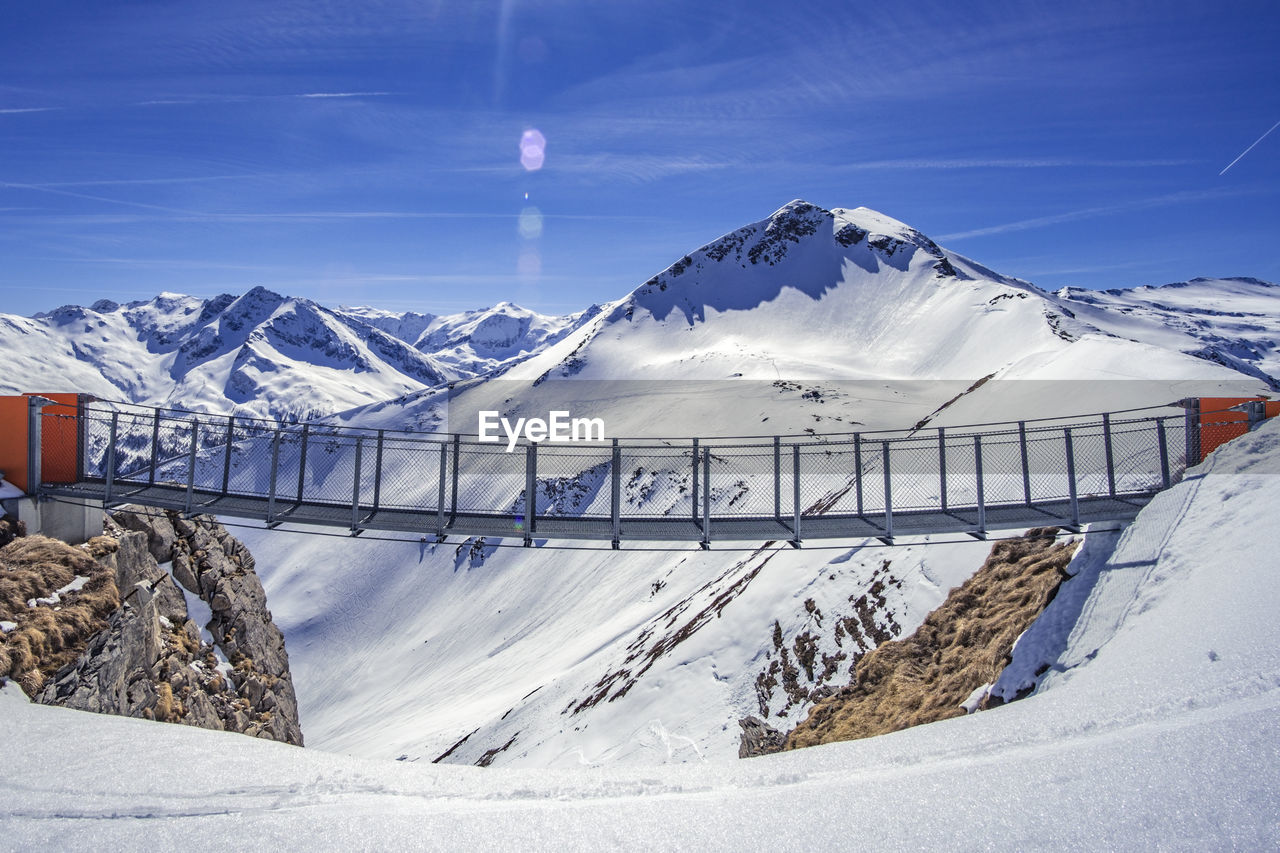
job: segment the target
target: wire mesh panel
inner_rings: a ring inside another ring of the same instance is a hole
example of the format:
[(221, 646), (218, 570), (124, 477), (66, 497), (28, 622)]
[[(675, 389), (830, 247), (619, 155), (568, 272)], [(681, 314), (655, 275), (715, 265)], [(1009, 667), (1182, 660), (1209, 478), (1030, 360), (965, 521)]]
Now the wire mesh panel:
[[(931, 436), (922, 436), (918, 438), (902, 438), (888, 442), (892, 508), (896, 510), (922, 509), (940, 506), (940, 482), (937, 440)], [(956, 466), (959, 474), (972, 470), (972, 454), (957, 454)]]
[(864, 452), (859, 452), (850, 441), (841, 441), (815, 445), (784, 445), (782, 455), (782, 475), (781, 502), (784, 517), (793, 515), (795, 501), (794, 462), (799, 460), (799, 511), (802, 516), (841, 512), (857, 514), (857, 463), (860, 459), (865, 468), (871, 460)]
[[(441, 460), (443, 453), (446, 469), (447, 482), (448, 442), (398, 434), (386, 433), (383, 438), (379, 496), (379, 506), (393, 508), (437, 510), (440, 504)], [(377, 457), (375, 444), (374, 461), (376, 465)], [(446, 481), (446, 504), (448, 499)]]
[[(304, 474), (301, 479), (303, 485), (302, 502), (351, 505), (355, 483), (357, 443), (360, 443), (361, 467), (367, 464), (364, 460), (366, 436), (343, 430), (321, 428), (309, 432)], [(245, 449), (246, 460), (250, 455), (270, 465), (271, 444), (269, 435), (264, 435), (260, 440), (249, 442)], [(283, 494), (297, 490), (297, 484), (292, 477), (297, 475), (297, 467), (286, 468)], [(296, 451), (301, 454), (301, 437)]]
[(1027, 484), (1029, 488), (1030, 502), (1062, 500), (1070, 496), (1068, 479), (1065, 428), (1047, 427), (1027, 430)]
[[(536, 450), (535, 507), (537, 517), (611, 518), (612, 448), (607, 446), (560, 445), (540, 444)], [(526, 495), (523, 489), (516, 502), (516, 512), (523, 515), (526, 511)]]
[(982, 496), (985, 506), (1023, 504), (1025, 500), (1020, 434), (1016, 431), (1004, 431), (975, 437), (970, 440), (969, 453), (976, 458), (980, 448), (983, 478)]
[(620, 513), (623, 517), (640, 518), (680, 517), (691, 518), (702, 513), (702, 502), (700, 492), (695, 507), (695, 491), (701, 488), (701, 464), (695, 465), (695, 458), (700, 464), (701, 450), (696, 457), (692, 446), (653, 445), (623, 445), (620, 450)]
[(507, 452), (505, 445), (461, 440), (454, 446), (452, 454), (456, 464), (456, 499), (451, 495), (451, 509), (459, 513), (498, 514), (515, 514), (516, 502), (525, 486), (526, 454), (523, 446), (512, 452)]
[(1159, 430), (1160, 421), (1143, 420), (1139, 421), (1126, 421), (1112, 424), (1111, 435), (1115, 487), (1118, 494), (1138, 493), (1164, 488), (1164, 471), (1169, 465), (1168, 430), (1165, 434), (1164, 453), (1162, 457)]
[(41, 477), (44, 482), (73, 482), (82, 476), (78, 469), (80, 462), (81, 422), (74, 410), (58, 405), (45, 408), (40, 412), (41, 444)]
[(704, 469), (707, 481), (701, 485), (709, 490), (708, 503), (713, 517), (735, 517), (772, 516), (774, 512), (774, 488), (775, 463), (772, 445), (722, 445), (706, 448), (708, 463)]

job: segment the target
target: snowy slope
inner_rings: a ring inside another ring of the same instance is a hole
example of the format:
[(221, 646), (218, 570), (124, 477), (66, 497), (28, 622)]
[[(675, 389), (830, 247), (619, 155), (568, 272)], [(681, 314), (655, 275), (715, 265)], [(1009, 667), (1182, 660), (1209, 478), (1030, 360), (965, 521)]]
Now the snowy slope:
[(1078, 316), (1118, 336), (1139, 340), (1186, 353), (1264, 379), (1272, 390), (1280, 390), (1280, 301), (1280, 286), (1252, 278), (1198, 279), (1155, 287), (1099, 291), (1065, 288), (1056, 295), (1072, 306)]
[[(745, 761), (727, 760), (657, 768), (488, 770), (360, 760), (186, 728), (27, 705), (4, 690), (0, 717), (6, 744), (0, 836), (17, 848), (39, 847), (55, 834), (64, 849), (176, 845), (198, 836), (214, 849), (253, 844), (280, 847), (573, 848), (617, 847), (814, 849), (853, 839), (868, 846), (967, 850), (977, 846), (1130, 849), (1268, 848), (1274, 846), (1280, 781), (1280, 651), (1273, 617), (1280, 605), (1271, 559), (1280, 544), (1271, 516), (1280, 498), (1280, 422), (1273, 422), (1215, 453), (1205, 465), (1147, 507), (1109, 555), (1101, 554), (1064, 585), (1056, 601), (1068, 607), (1052, 672), (1030, 698), (997, 709), (880, 737)], [(59, 761), (46, 760), (55, 742)]]

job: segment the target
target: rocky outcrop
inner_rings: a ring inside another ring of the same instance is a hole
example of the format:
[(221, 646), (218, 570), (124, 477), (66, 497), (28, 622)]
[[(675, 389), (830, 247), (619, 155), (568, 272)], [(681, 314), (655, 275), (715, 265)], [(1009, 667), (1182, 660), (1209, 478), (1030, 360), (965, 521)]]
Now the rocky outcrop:
[[(115, 511), (106, 522), (120, 543), (114, 559), (122, 606), (111, 616), (107, 628), (93, 637), (77, 661), (59, 671), (36, 699), (44, 703), (224, 730), (301, 745), (303, 741), (283, 637), (272, 622), (264, 591), (256, 575), (251, 554), (211, 517), (182, 518), (149, 510), (126, 508)], [(184, 586), (192, 599), (204, 602), (212, 613), (207, 634), (190, 618)], [(160, 565), (172, 563), (172, 574)]]
[(272, 620), (251, 552), (211, 517), (201, 515), (186, 521), (172, 513), (170, 519), (175, 535), (172, 557), (174, 577), (185, 584), (192, 583), (196, 592), (209, 604), (213, 615), (207, 629), (234, 668), (231, 675), (241, 696), (249, 700), (253, 713), (271, 715), (269, 727), (279, 740), (302, 744), (297, 719), (297, 702), (283, 636)]
[(749, 716), (738, 721), (742, 730), (740, 738), (739, 758), (753, 757), (782, 751), (786, 742), (787, 734), (770, 726), (755, 716)]

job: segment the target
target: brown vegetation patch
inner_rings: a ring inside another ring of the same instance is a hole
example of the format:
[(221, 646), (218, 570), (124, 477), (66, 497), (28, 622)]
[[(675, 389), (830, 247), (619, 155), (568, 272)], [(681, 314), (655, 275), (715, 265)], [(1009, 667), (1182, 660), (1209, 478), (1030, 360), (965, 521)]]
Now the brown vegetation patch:
[(813, 707), (809, 717), (787, 737), (786, 749), (873, 736), (965, 714), (961, 704), (979, 688), (995, 681), (1010, 659), (1013, 643), (1054, 597), (1077, 545), (1055, 543), (1056, 528), (1039, 528), (1020, 538), (996, 543), (984, 564), (974, 576), (952, 592), (911, 637), (883, 643), (857, 661), (853, 683)]
[[(16, 623), (17, 629), (0, 636), (0, 677), (9, 676), (19, 683), (29, 696), (34, 696), (49, 677), (63, 666), (77, 659), (92, 636), (107, 626), (107, 617), (120, 605), (114, 569), (95, 560), (90, 551), (42, 536), (29, 536), (16, 539), (0, 549), (0, 620)], [(28, 607), (27, 601), (48, 596), (73, 581), (78, 575), (90, 578), (80, 589), (63, 594), (57, 604)], [(91, 551), (104, 555), (114, 549), (114, 541), (97, 536), (92, 542)]]

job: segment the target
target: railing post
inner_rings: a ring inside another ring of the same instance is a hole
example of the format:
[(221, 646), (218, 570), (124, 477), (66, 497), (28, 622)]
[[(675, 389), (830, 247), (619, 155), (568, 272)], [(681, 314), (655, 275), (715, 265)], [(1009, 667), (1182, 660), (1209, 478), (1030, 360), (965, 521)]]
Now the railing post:
[(774, 477), (774, 500), (775, 520), (780, 520), (781, 510), (780, 467), (780, 436), (774, 436), (773, 441)]
[(448, 456), (448, 443), (442, 440), (440, 444), (437, 511), (437, 535), (441, 537), (445, 536), (445, 517), (446, 487)]
[(711, 536), (710, 530), (711, 522), (710, 499), (711, 495), (710, 474), (711, 450), (708, 446), (703, 452), (702, 463), (703, 472), (702, 495), (703, 507), (702, 530), (702, 545), (704, 549), (709, 548)]
[(1161, 469), (1162, 489), (1168, 489), (1171, 484), (1171, 480), (1168, 451), (1167, 440), (1165, 428), (1164, 417), (1156, 418), (1158, 447)]
[(192, 418), (190, 422), (192, 431), (187, 470), (187, 484), (185, 506), (184, 512), (188, 514), (192, 513), (194, 490), (194, 485), (198, 446), (198, 439), (199, 423), (197, 418)]
[(800, 480), (801, 457), (799, 444), (793, 444), (793, 544), (798, 546), (801, 541), (802, 510)]
[(857, 515), (861, 518), (864, 514), (864, 503), (861, 436), (859, 432), (854, 434), (855, 474), (856, 501)]
[(1182, 401), (1184, 409), (1186, 460), (1185, 467), (1189, 468), (1201, 462), (1200, 421), (1200, 398), (1187, 398)]
[(378, 429), (377, 435), (375, 463), (374, 493), (372, 507), (372, 511), (377, 513), (380, 503), (381, 480), (384, 442), (384, 430)]
[[(37, 495), (42, 481), (42, 408), (47, 402), (44, 398), (33, 396), (27, 398), (28, 408), (27, 480), (26, 491), (29, 495)], [(113, 430), (115, 425), (115, 414), (113, 411)], [(110, 445), (114, 445), (114, 435)]]
[(1076, 479), (1076, 470), (1071, 427), (1066, 427), (1064, 433), (1068, 483), (1072, 526), (1079, 526), (1079, 509)]
[(893, 538), (893, 524), (891, 490), (890, 450), (889, 441), (882, 441), (882, 457), (884, 490), (886, 538)]
[(460, 448), (460, 434), (453, 434), (451, 488), (450, 509), (450, 525), (456, 520), (458, 504), (459, 476)]
[(303, 424), (301, 434), (300, 441), (299, 462), (296, 498), (295, 501), (300, 506), (303, 500), (305, 481), (307, 455), (309, 440), (309, 424)]
[[(116, 463), (116, 444), (119, 412), (113, 410), (110, 423), (106, 460), (104, 502), (108, 503), (111, 501), (114, 483)], [(37, 452), (35, 467), (32, 470), (37, 480), (39, 473), (39, 456)]]
[(946, 457), (945, 428), (940, 427), (938, 430), (938, 445), (940, 472), (940, 482), (941, 510), (945, 513), (948, 509), (948, 499)]
[(363, 436), (356, 434), (352, 502), (352, 514), (351, 529), (353, 533), (359, 530), (360, 512), (360, 503), (362, 467), (362, 452)]
[(1027, 435), (1025, 421), (1019, 421), (1018, 426), (1021, 462), (1021, 467), (1025, 504), (1029, 507), (1032, 503), (1032, 494), (1031, 489)]
[(977, 506), (977, 533), (986, 534), (986, 514), (984, 484), (983, 461), (981, 435), (974, 435)]
[(692, 518), (696, 525), (698, 521), (699, 511), (698, 507), (699, 497), (699, 468), (702, 462), (699, 446), (699, 439), (695, 438), (692, 441), (692, 485), (691, 494)]
[(160, 408), (155, 408), (153, 415), (150, 467), (148, 479), (148, 485), (155, 485), (156, 467), (158, 463), (158, 449), (160, 418)]
[(227, 436), (225, 444), (222, 486), (222, 494), (226, 496), (229, 492), (229, 482), (233, 443), (234, 443), (234, 427), (235, 415), (229, 415), (227, 422)]
[(536, 492), (537, 476), (536, 472), (537, 464), (537, 443), (530, 441), (526, 449), (526, 498), (524, 532), (524, 545), (528, 548), (532, 543), (532, 534), (534, 530), (537, 510), (537, 497)]
[(281, 444), (281, 428), (277, 428), (273, 434), (271, 447), (272, 451), (267, 502), (267, 511), (266, 524), (271, 525), (275, 523), (275, 511), (278, 477), (280, 448)]
[(620, 546), (620, 511), (621, 489), (621, 454), (618, 439), (614, 438), (612, 442), (611, 510), (612, 528), (612, 546), (616, 551)]
[(86, 458), (88, 451), (89, 424), (87, 404), (94, 399), (84, 394), (77, 394), (77, 457), (76, 482), (83, 482), (86, 478)]
[(1116, 493), (1116, 484), (1111, 427), (1111, 417), (1109, 413), (1103, 413), (1104, 448), (1108, 490), (1108, 495), (1114, 498)]

